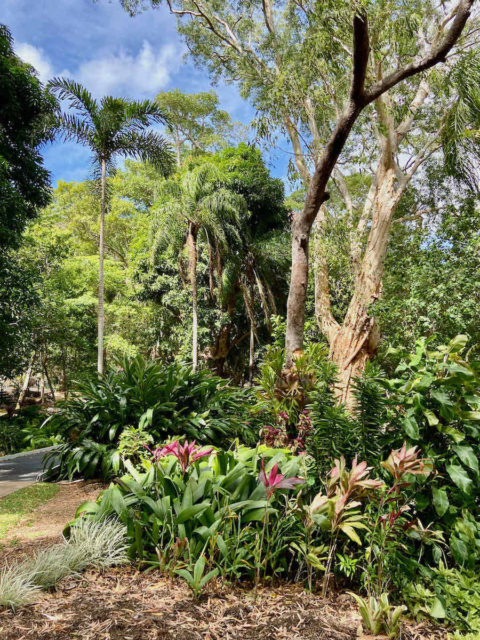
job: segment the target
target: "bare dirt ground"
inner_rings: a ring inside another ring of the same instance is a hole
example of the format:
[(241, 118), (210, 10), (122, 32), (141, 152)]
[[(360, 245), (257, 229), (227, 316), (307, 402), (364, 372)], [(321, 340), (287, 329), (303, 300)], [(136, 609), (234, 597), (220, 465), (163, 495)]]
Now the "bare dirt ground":
[[(208, 592), (198, 600), (194, 600), (183, 582), (169, 578), (155, 570), (141, 573), (132, 567), (123, 567), (102, 574), (93, 571), (76, 578), (66, 579), (54, 590), (40, 594), (34, 603), (15, 612), (7, 610), (0, 612), (0, 639), (5, 640), (310, 640), (355, 640), (366, 637), (359, 634), (360, 617), (348, 594), (335, 594), (327, 600), (305, 591), (301, 585), (285, 584), (260, 590), (255, 601), (250, 586), (231, 588), (219, 582), (209, 583)], [(59, 493), (25, 519), (10, 536), (12, 546), (5, 549), (0, 557), (0, 566), (12, 563), (44, 546), (57, 542), (66, 523), (74, 516), (77, 506), (85, 500), (94, 500), (102, 486), (94, 484), (62, 485)], [(446, 640), (446, 631), (423, 624), (408, 623), (402, 634), (403, 640)]]
[(17, 526), (8, 532), (6, 536), (2, 541), (3, 550), (0, 554), (0, 566), (4, 566), (34, 552), (38, 548), (61, 541), (62, 532), (67, 523), (72, 520), (79, 505), (86, 500), (94, 501), (103, 487), (100, 483), (59, 483), (59, 491), (54, 497), (38, 507), (30, 514), (23, 517)]

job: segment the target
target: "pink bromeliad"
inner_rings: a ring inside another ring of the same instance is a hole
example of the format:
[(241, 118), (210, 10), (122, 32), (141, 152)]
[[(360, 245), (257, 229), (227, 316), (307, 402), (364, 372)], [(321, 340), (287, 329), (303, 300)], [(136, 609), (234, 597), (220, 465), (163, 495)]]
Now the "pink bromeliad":
[(304, 483), (303, 479), (296, 477), (287, 478), (278, 472), (278, 464), (276, 463), (272, 468), (268, 476), (267, 475), (265, 469), (265, 463), (262, 458), (261, 464), (262, 470), (259, 475), (259, 480), (266, 487), (267, 495), (267, 499), (270, 499), (276, 489), (284, 488), (289, 489), (293, 488), (296, 485)]
[(212, 447), (204, 449), (196, 445), (194, 440), (190, 443), (186, 440), (183, 446), (179, 441), (175, 441), (160, 448), (155, 449), (152, 453), (155, 461), (156, 461), (168, 455), (174, 455), (179, 462), (183, 474), (185, 473), (189, 466), (201, 458), (210, 455), (214, 451)]

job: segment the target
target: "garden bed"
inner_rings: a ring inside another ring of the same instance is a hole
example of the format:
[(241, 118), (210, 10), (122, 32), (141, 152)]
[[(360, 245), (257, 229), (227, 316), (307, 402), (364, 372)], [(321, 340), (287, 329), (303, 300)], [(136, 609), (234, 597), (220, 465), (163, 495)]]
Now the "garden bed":
[[(195, 602), (185, 584), (165, 577), (156, 571), (140, 573), (132, 568), (113, 569), (103, 574), (88, 572), (79, 579), (69, 579), (62, 582), (55, 592), (42, 594), (37, 603), (16, 612), (5, 611), (0, 614), (0, 634), (3, 640), (68, 640), (78, 638), (85, 640), (343, 640), (356, 640), (360, 618), (350, 596), (339, 593), (326, 600), (305, 591), (301, 585), (285, 585), (260, 590), (256, 602), (250, 589), (227, 588), (218, 583), (212, 585), (201, 599)], [(431, 626), (412, 623), (407, 625), (403, 640), (438, 640), (447, 638), (446, 631)]]

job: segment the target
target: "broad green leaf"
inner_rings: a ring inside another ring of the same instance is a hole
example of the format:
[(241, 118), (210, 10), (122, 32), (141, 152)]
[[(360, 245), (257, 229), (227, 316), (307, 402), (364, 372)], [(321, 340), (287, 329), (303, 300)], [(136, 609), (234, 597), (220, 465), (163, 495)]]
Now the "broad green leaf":
[(470, 493), (472, 484), (472, 481), (463, 467), (453, 464), (451, 464), (446, 467), (446, 470), (452, 480), (460, 489), (466, 493)]
[(438, 489), (440, 488), (433, 488), (432, 492), (433, 496), (433, 503), (437, 513), (441, 518), (447, 511), (449, 506), (449, 502), (447, 493), (444, 488)]
[(403, 422), (405, 432), (410, 439), (415, 440), (419, 440), (419, 428), (417, 422), (413, 416), (405, 416)]
[(340, 528), (349, 538), (360, 546), (362, 545), (362, 543), (358, 535), (353, 527), (347, 524), (343, 525), (341, 525)]
[(446, 614), (445, 609), (442, 603), (439, 599), (440, 598), (435, 598), (430, 608), (429, 612), (431, 616), (437, 619), (441, 619), (445, 618)]
[(181, 510), (178, 515), (176, 519), (176, 524), (182, 524), (194, 516), (198, 515), (209, 507), (209, 502), (204, 502), (199, 504), (189, 506)]
[(437, 417), (434, 412), (429, 409), (424, 409), (423, 412), (430, 426), (435, 426), (440, 423)]
[(462, 445), (455, 445), (453, 449), (463, 464), (474, 471), (477, 475), (479, 472), (479, 464), (478, 459), (473, 450), (470, 446)]
[(450, 353), (458, 353), (464, 349), (468, 341), (468, 336), (463, 334), (459, 334), (448, 343)]

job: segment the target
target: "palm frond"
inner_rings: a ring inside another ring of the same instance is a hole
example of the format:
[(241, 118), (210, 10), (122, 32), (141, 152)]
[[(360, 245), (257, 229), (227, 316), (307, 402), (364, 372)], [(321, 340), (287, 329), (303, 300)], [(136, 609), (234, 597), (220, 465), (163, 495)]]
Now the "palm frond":
[(169, 175), (172, 171), (175, 165), (174, 157), (169, 144), (163, 137), (152, 131), (143, 132), (131, 131), (125, 134), (121, 133), (115, 137), (112, 143), (112, 152), (126, 157), (132, 157), (152, 164), (158, 168), (164, 175)]
[(54, 126), (54, 130), (59, 132), (65, 140), (73, 140), (85, 146), (89, 146), (95, 152), (94, 137), (94, 133), (89, 124), (76, 115), (60, 113), (55, 116)]
[(67, 78), (55, 77), (48, 83), (47, 88), (62, 100), (67, 100), (72, 108), (76, 109), (92, 126), (99, 114), (99, 107), (97, 102), (86, 88), (76, 81)]

